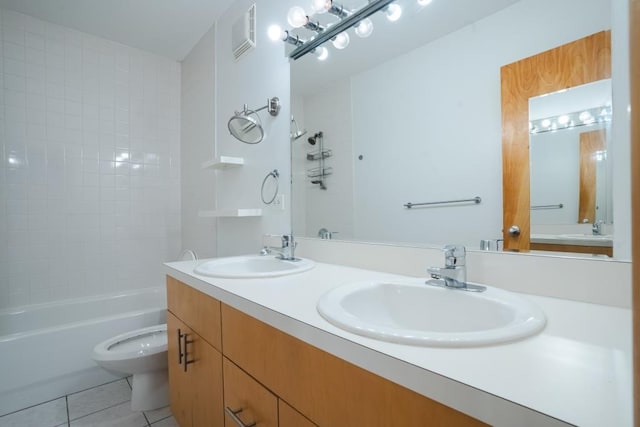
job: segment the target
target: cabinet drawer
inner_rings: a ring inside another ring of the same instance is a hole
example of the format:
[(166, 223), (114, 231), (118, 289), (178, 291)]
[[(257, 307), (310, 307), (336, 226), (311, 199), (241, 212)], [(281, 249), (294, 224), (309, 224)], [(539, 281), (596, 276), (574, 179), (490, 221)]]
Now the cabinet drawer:
[(394, 425), (464, 426), (480, 426), (482, 422), (423, 396), (303, 342), (222, 303), (223, 334), (225, 355), (245, 371), (319, 426), (377, 426), (384, 427)]
[(310, 421), (285, 402), (281, 400), (278, 401), (279, 413), (279, 427), (315, 427), (317, 426)]
[(235, 427), (248, 426), (255, 422), (255, 427), (278, 427), (278, 401), (277, 397), (227, 359), (223, 357), (224, 398), (225, 414), (225, 427)]
[(198, 291), (170, 276), (167, 276), (167, 304), (168, 310), (181, 320), (206, 341), (221, 352), (221, 333), (220, 302), (217, 300), (203, 293)]

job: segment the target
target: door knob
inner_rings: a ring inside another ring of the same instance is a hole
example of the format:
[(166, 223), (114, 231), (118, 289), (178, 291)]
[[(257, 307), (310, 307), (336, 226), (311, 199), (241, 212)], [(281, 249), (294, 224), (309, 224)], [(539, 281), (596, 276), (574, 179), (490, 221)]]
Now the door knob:
[(521, 233), (519, 226), (513, 225), (509, 228), (508, 233), (509, 235), (513, 237), (516, 237), (520, 235)]

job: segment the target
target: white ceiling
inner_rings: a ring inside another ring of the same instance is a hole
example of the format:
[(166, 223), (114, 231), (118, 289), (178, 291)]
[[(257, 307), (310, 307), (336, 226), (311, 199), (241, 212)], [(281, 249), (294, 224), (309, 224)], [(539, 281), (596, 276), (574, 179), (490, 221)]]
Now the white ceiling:
[(182, 60), (221, 14), (232, 4), (234, 0), (0, 0), (0, 7), (29, 15), (37, 18), (158, 54), (178, 61)]

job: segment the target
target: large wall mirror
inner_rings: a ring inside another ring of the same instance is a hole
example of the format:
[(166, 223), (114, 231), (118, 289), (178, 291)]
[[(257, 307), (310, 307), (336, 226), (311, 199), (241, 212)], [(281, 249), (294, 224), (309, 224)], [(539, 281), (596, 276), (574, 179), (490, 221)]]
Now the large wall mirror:
[[(609, 28), (611, 3), (607, 0), (570, 1), (559, 3), (548, 0), (434, 1), (424, 8), (413, 1), (398, 0), (404, 11), (400, 20), (389, 24), (382, 13), (374, 17), (374, 33), (364, 40), (351, 34), (351, 44), (344, 50), (329, 49), (330, 56), (321, 63), (311, 54), (291, 63), (292, 224), (294, 234), (309, 237), (433, 246), (456, 242), (478, 250), (481, 239), (496, 241), (503, 238), (503, 165), (501, 87), (501, 66)], [(529, 158), (527, 154), (527, 200), (529, 206)], [(359, 7), (361, 2), (344, 1), (346, 7)], [(580, 234), (582, 229), (562, 232), (566, 234)], [(529, 132), (527, 115), (524, 132)]]

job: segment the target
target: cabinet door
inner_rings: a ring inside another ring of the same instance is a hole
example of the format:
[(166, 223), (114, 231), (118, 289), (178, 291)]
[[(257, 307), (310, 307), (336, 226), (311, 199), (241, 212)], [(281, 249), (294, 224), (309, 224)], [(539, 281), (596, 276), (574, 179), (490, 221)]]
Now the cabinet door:
[(279, 427), (317, 427), (317, 426), (294, 409), (285, 402), (279, 399), (278, 403), (279, 413)]
[(182, 340), (177, 334), (192, 333), (180, 320), (168, 312), (167, 317), (168, 357), (168, 369), (170, 392), (170, 402), (171, 410), (178, 424), (182, 427), (192, 427), (192, 419), (191, 388), (189, 383), (188, 376), (185, 372), (180, 354), (182, 353)]
[[(172, 412), (178, 424), (182, 427), (223, 427), (224, 423), (223, 411), (222, 360), (222, 355), (202, 338), (172, 314), (167, 312), (168, 354), (170, 392), (170, 404)], [(188, 363), (185, 370), (185, 357)]]
[(223, 358), (225, 427), (239, 427), (253, 425), (257, 427), (278, 427), (278, 406), (277, 397), (227, 359)]
[(195, 333), (191, 339), (194, 343), (188, 344), (188, 357), (195, 362), (188, 365), (188, 372), (192, 394), (192, 408), (193, 427), (224, 427), (223, 400), (222, 355), (202, 338)]

